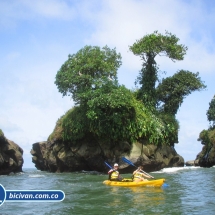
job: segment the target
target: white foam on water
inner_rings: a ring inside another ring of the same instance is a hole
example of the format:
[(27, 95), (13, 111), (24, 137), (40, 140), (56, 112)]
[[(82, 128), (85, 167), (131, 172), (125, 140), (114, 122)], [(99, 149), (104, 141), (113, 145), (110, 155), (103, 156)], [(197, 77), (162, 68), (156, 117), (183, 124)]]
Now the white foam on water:
[(160, 171), (152, 172), (155, 173), (175, 173), (179, 171), (188, 170), (194, 170), (198, 168), (202, 168), (200, 167), (192, 166), (186, 167), (188, 166), (184, 167), (174, 167), (161, 169)]
[(45, 175), (33, 174), (35, 175), (30, 175), (27, 177), (34, 178), (38, 178), (45, 177)]
[(22, 175), (26, 173), (22, 172), (18, 172), (16, 173), (12, 172), (7, 175), (12, 176)]

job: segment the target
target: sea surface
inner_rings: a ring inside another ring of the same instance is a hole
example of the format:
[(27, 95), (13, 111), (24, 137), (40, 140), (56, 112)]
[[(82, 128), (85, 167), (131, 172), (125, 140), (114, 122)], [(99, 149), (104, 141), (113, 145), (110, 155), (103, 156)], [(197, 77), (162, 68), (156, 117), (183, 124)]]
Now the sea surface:
[[(28, 215), (36, 214), (37, 215), (65, 215), (70, 214), (79, 215), (101, 215), (105, 214), (118, 215), (125, 215), (129, 214), (136, 215), (142, 214), (146, 215), (155, 214), (160, 214), (164, 215), (169, 214), (183, 214), (190, 215), (195, 214), (199, 214), (215, 215), (215, 167), (210, 168), (190, 167), (182, 167), (180, 168), (167, 168), (160, 171), (149, 173), (157, 179), (165, 177), (165, 186), (160, 188), (146, 187), (127, 188), (125, 187), (113, 187), (105, 185), (102, 182), (107, 179), (107, 175), (96, 172), (85, 172), (85, 171), (74, 173), (51, 173), (39, 171), (35, 169), (24, 169), (22, 173), (14, 174), (7, 176), (0, 176), (0, 183), (4, 186), (5, 190), (62, 190), (65, 194), (65, 199), (60, 202), (12, 202), (6, 201), (0, 206), (0, 215), (11, 215), (15, 214)], [(126, 174), (122, 177), (129, 177), (132, 175)]]

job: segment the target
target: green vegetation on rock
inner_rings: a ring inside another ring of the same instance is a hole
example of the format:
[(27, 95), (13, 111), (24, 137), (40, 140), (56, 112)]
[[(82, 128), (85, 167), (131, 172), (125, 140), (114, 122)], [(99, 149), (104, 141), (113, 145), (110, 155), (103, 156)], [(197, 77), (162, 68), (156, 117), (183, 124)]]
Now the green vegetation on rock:
[(5, 137), (3, 132), (0, 128), (0, 141), (5, 141)]
[(214, 144), (215, 146), (215, 96), (214, 96), (209, 104), (209, 108), (207, 112), (208, 121), (211, 122), (211, 127), (210, 125), (209, 129), (201, 131), (199, 135), (199, 139), (197, 140), (201, 141), (202, 144), (206, 146), (206, 148), (210, 149)]
[(213, 125), (211, 126), (215, 126), (215, 94), (213, 98), (209, 104), (209, 108), (207, 112), (207, 115), (208, 121)]
[(4, 136), (4, 134), (0, 128), (0, 137)]
[(160, 83), (156, 89), (156, 90), (158, 101), (161, 105), (160, 106), (160, 111), (161, 109), (164, 113), (168, 113), (174, 115), (176, 114), (185, 97), (190, 94), (194, 91), (199, 90), (206, 88), (206, 86), (201, 82), (198, 71), (197, 73), (193, 73), (188, 71), (180, 70), (180, 71), (176, 73), (172, 76), (162, 80), (161, 85)]
[(138, 98), (142, 100), (144, 104), (151, 108), (156, 106), (157, 100), (155, 85), (158, 80), (158, 66), (154, 58), (158, 55), (167, 56), (173, 61), (179, 60), (183, 60), (183, 58), (186, 53), (187, 48), (183, 45), (178, 44), (179, 39), (174, 35), (168, 32), (164, 36), (156, 31), (154, 33), (146, 35), (142, 38), (134, 43), (130, 48), (130, 49), (135, 55), (140, 56), (143, 61), (142, 68), (137, 79), (136, 83), (140, 84), (140, 88), (138, 92)]
[(130, 49), (134, 54), (140, 56), (143, 61), (143, 67), (137, 80), (140, 86), (138, 90), (132, 91), (119, 84), (117, 78), (117, 71), (121, 64), (121, 55), (114, 50), (106, 46), (102, 48), (95, 46), (86, 46), (73, 55), (69, 55), (68, 59), (61, 67), (57, 73), (55, 83), (62, 94), (71, 96), (76, 105), (57, 121), (55, 129), (48, 139), (52, 141), (56, 139), (70, 145), (77, 144), (80, 139), (91, 138), (102, 144), (113, 146), (127, 142), (130, 145), (137, 141), (143, 144), (149, 144), (162, 145), (164, 144), (173, 145), (178, 142), (178, 136), (179, 124), (175, 117), (178, 109), (186, 96), (196, 90), (200, 90), (206, 87), (200, 79), (197, 73), (181, 70), (171, 77), (164, 79), (158, 83), (158, 67), (155, 61), (156, 55), (165, 55), (174, 61), (183, 59), (187, 49), (184, 45), (178, 44), (179, 39), (174, 35), (167, 32), (164, 36), (156, 31), (152, 34), (146, 35), (131, 46)]
[(208, 147), (212, 147), (213, 145), (214, 143), (215, 145), (215, 128), (208, 128), (210, 129), (201, 131), (200, 136), (199, 134), (199, 139), (197, 140), (201, 141), (202, 144), (208, 146)]

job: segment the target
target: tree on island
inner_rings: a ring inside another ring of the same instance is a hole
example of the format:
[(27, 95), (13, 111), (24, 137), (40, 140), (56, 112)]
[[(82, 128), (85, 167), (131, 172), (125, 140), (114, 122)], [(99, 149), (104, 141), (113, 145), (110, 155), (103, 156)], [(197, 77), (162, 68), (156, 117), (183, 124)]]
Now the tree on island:
[(214, 127), (215, 125), (215, 94), (214, 96), (209, 104), (209, 108), (207, 112), (207, 116), (208, 120), (211, 124), (211, 127)]
[(149, 34), (138, 40), (129, 48), (135, 55), (140, 56), (143, 61), (142, 68), (137, 79), (136, 83), (139, 83), (141, 87), (138, 92), (138, 99), (142, 100), (144, 104), (151, 108), (153, 107), (155, 108), (157, 103), (157, 99), (155, 86), (158, 79), (158, 67), (155, 58), (157, 55), (162, 56), (167, 56), (173, 61), (179, 60), (183, 60), (184, 56), (186, 53), (187, 47), (178, 44), (179, 39), (174, 35), (167, 32), (164, 36), (156, 31), (153, 34)]
[[(141, 56), (143, 63), (143, 67), (136, 81), (140, 84), (140, 88), (134, 92), (119, 84), (117, 78), (117, 70), (121, 64), (121, 56), (115, 49), (111, 49), (106, 46), (102, 48), (95, 46), (86, 46), (73, 55), (69, 55), (68, 59), (61, 67), (57, 74), (55, 83), (63, 96), (71, 95), (76, 105), (58, 120), (54, 133), (65, 142), (69, 144), (75, 144), (84, 137), (93, 138), (102, 144), (107, 144), (111, 147), (118, 145), (127, 143), (131, 146), (134, 142), (138, 141), (145, 144), (166, 144), (173, 145), (177, 142), (179, 125), (175, 115), (184, 98), (192, 92), (196, 90), (200, 90), (206, 87), (198, 76), (200, 74), (181, 70), (171, 77), (164, 79), (156, 86), (158, 79), (158, 67), (155, 60), (156, 55), (165, 55), (174, 61), (178, 60), (182, 60), (186, 53), (187, 47), (178, 44), (179, 39), (174, 35), (167, 32), (164, 36), (156, 31), (153, 33), (145, 36), (130, 47), (130, 50), (136, 55)], [(54, 137), (53, 133), (50, 138)]]
[(197, 160), (199, 161), (199, 165), (203, 167), (211, 167), (215, 165), (215, 123), (215, 94), (214, 96), (209, 104), (209, 108), (207, 111), (207, 117), (210, 124), (209, 128), (207, 129), (202, 130), (199, 135), (198, 141), (201, 141), (201, 143), (203, 146), (202, 150), (197, 156)]
[(209, 109), (207, 111), (207, 117), (210, 124), (209, 129), (201, 131), (199, 135), (199, 139), (197, 140), (201, 141), (202, 144), (205, 145), (208, 150), (212, 149), (211, 148), (215, 143), (215, 94), (214, 96), (209, 104)]
[(183, 60), (187, 50), (187, 47), (178, 43), (179, 39), (174, 35), (166, 31), (165, 36), (156, 31), (153, 33), (145, 36), (139, 40), (137, 40), (131, 47), (130, 45), (130, 50), (136, 55), (140, 56), (143, 61), (143, 66), (136, 81), (140, 85), (140, 89), (138, 91), (137, 98), (142, 100), (144, 104), (150, 108), (155, 110), (160, 108), (164, 113), (168, 113), (174, 115), (176, 114), (185, 97), (195, 90), (200, 90), (206, 87), (198, 77), (199, 73), (193, 73), (185, 70), (181, 70), (171, 77), (162, 80), (162, 81), (157, 88), (155, 86), (158, 81), (158, 71), (159, 69), (155, 60), (155, 56), (165, 56), (169, 58), (174, 62), (178, 60)]

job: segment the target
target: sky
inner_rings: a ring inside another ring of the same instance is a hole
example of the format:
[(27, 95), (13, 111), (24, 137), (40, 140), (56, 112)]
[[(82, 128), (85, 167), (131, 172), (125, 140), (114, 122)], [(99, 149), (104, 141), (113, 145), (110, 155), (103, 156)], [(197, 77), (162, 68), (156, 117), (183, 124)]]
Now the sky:
[(24, 168), (30, 168), (34, 166), (30, 152), (33, 143), (45, 141), (52, 132), (58, 119), (69, 109), (75, 105), (70, 97), (62, 97), (54, 83), (57, 72), (67, 59), (69, 54), (74, 54), (86, 45), (115, 48), (122, 56), (122, 65), (118, 71), (119, 83), (130, 89), (135, 88), (135, 81), (141, 68), (141, 61), (139, 57), (133, 55), (128, 48), (137, 40), (148, 34), (153, 33), (156, 29), (160, 33), (164, 34), (166, 30), (174, 34), (180, 39), (179, 43), (188, 46), (188, 51), (183, 61), (173, 62), (166, 57), (155, 57), (160, 69), (159, 77), (164, 78), (172, 75), (181, 69), (199, 73), (200, 78), (207, 86), (206, 90), (194, 92), (185, 98), (176, 116), (180, 124), (179, 137), (179, 143), (175, 145), (176, 152), (183, 157), (185, 161), (194, 160), (202, 148), (201, 142), (197, 141), (200, 132), (204, 129), (208, 129), (209, 125), (206, 114), (210, 102), (215, 94), (215, 1), (211, 0), (114, 0), (39, 0), (35, 1), (29, 0), (0, 0), (0, 124), (0, 128), (8, 139), (18, 144), (24, 151)]

